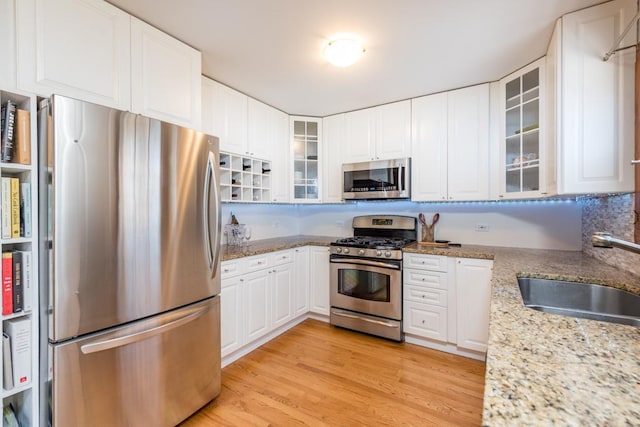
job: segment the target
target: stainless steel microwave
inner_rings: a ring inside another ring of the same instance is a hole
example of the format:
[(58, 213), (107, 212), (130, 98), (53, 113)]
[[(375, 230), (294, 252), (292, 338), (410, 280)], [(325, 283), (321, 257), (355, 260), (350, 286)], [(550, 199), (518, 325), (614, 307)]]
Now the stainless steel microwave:
[(384, 160), (356, 163), (343, 164), (343, 200), (379, 199), (410, 199), (410, 158), (401, 158), (403, 159)]

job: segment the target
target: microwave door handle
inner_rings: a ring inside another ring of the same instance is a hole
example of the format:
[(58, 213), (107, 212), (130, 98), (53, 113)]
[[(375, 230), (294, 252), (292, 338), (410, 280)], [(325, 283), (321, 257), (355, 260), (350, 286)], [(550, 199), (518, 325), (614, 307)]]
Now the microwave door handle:
[(399, 189), (401, 191), (405, 191), (406, 187), (404, 169), (404, 165), (400, 165), (399, 170), (399, 178), (400, 182)]

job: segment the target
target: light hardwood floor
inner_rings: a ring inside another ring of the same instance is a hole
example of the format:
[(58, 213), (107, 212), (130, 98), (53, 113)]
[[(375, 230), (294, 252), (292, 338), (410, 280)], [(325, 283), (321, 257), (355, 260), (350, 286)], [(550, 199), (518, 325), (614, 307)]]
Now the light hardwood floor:
[(480, 425), (484, 384), (485, 364), (481, 362), (405, 343), (399, 344), (334, 327), (319, 321), (309, 319), (222, 370), (222, 394), (183, 423), (181, 427), (238, 426), (415, 426)]

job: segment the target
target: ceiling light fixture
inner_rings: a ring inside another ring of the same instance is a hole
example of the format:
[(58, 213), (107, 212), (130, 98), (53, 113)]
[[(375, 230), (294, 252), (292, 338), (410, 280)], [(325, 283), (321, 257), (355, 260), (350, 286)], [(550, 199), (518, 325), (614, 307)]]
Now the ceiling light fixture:
[(341, 34), (333, 37), (327, 42), (323, 50), (323, 55), (328, 62), (338, 67), (346, 67), (351, 65), (357, 61), (362, 56), (365, 51), (359, 39), (352, 35)]

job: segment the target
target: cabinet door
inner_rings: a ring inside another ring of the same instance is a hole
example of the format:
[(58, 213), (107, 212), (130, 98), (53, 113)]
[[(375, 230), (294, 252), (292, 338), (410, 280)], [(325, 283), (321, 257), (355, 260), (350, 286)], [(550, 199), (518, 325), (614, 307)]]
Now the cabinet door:
[(292, 299), (293, 295), (294, 273), (293, 265), (291, 263), (278, 266), (270, 271), (270, 277), (272, 282), (271, 286), (273, 299), (272, 308), (273, 317), (272, 328), (276, 328), (285, 324), (293, 318), (293, 303)]
[(244, 280), (239, 277), (231, 277), (222, 281), (221, 289), (221, 353), (222, 357), (226, 356), (239, 348), (243, 345), (243, 321), (242, 317), (243, 309), (242, 287)]
[(311, 246), (309, 250), (310, 296), (310, 312), (325, 315), (329, 315), (330, 307), (330, 287), (329, 248), (325, 247), (315, 247)]
[(441, 306), (405, 301), (403, 305), (403, 331), (412, 334), (419, 336), (444, 342), (447, 342), (447, 308)]
[(453, 200), (487, 200), (489, 196), (489, 84), (484, 84), (448, 92), (448, 199)]
[(457, 343), (459, 347), (482, 352), (486, 352), (487, 348), (491, 291), (492, 261), (488, 260), (458, 258), (456, 262), (457, 324)]
[[(635, 51), (631, 49), (620, 52), (605, 62), (601, 59), (634, 15), (636, 8), (636, 0), (616, 0), (566, 15), (562, 18), (561, 119), (559, 193), (597, 193), (633, 191), (634, 168), (629, 161), (633, 159), (634, 105), (634, 67)], [(620, 43), (621, 47), (635, 44), (635, 28), (629, 32), (627, 39)]]
[(131, 17), (131, 59), (132, 111), (154, 118), (193, 128), (200, 128), (201, 116), (201, 56), (199, 52), (153, 27), (137, 19)]
[(447, 199), (447, 103), (447, 92), (433, 95), (412, 99), (412, 142), (411, 146), (412, 158), (412, 190), (412, 201), (434, 201)]
[(348, 163), (369, 161), (375, 159), (374, 151), (375, 137), (375, 117), (376, 113), (374, 108), (369, 108), (345, 113), (345, 118), (346, 140), (344, 148), (344, 158), (343, 163)]
[(247, 155), (263, 159), (270, 159), (274, 157), (272, 143), (275, 136), (275, 131), (277, 126), (276, 117), (273, 113), (275, 109), (267, 105), (252, 98), (248, 98), (248, 128)]
[(324, 117), (323, 122), (324, 131), (323, 133), (324, 139), (323, 143), (324, 149), (323, 166), (324, 164), (324, 181), (322, 201), (326, 203), (342, 203), (343, 181), (342, 167), (343, 157), (343, 150), (346, 145), (345, 138), (345, 114), (339, 114), (334, 116)]
[(271, 176), (271, 187), (272, 201), (278, 203), (290, 203), (290, 152), (289, 129), (289, 117), (287, 114), (274, 109), (272, 113), (274, 117), (275, 133), (273, 141), (271, 143), (272, 149), (272, 153), (270, 154), (272, 167)]
[(316, 202), (320, 201), (321, 182), (322, 130), (322, 119), (306, 117), (291, 117), (291, 127), (293, 175), (292, 180), (293, 185), (292, 200), (295, 202)]
[(12, 0), (2, 0), (0, 3), (0, 52), (3, 52), (3, 59), (0, 63), (0, 81), (5, 90), (17, 89), (17, 79), (16, 75), (17, 71), (16, 60), (16, 16), (15, 12), (16, 8), (16, 2)]
[(294, 309), (293, 310), (294, 316), (297, 316), (305, 314), (309, 311), (309, 295), (311, 274), (309, 268), (309, 247), (303, 247), (301, 248), (296, 248), (294, 255), (295, 274), (292, 288)]
[(411, 152), (411, 100), (397, 102), (383, 105), (376, 108), (375, 159), (394, 159), (398, 158), (409, 157)]
[(545, 147), (545, 137), (547, 132), (545, 106), (545, 59), (543, 58), (500, 80), (500, 95), (501, 112), (500, 116), (501, 128), (500, 169), (501, 181), (499, 198), (509, 198), (538, 197), (547, 193), (545, 175), (545, 170), (549, 161)]
[(243, 298), (245, 302), (244, 309), (244, 321), (245, 343), (249, 343), (259, 338), (267, 333), (271, 330), (270, 319), (270, 312), (271, 304), (269, 280), (270, 282), (270, 275), (267, 270), (261, 270), (247, 274), (243, 277), (244, 281)]
[(17, 84), (19, 88), (39, 95), (48, 96), (55, 93), (116, 108), (127, 110), (131, 108), (130, 16), (107, 2), (96, 0), (21, 0), (16, 3), (18, 57), (17, 70)]
[(202, 128), (204, 132), (219, 137), (220, 151), (243, 155), (246, 151), (247, 137), (247, 96), (226, 86), (202, 76)]

